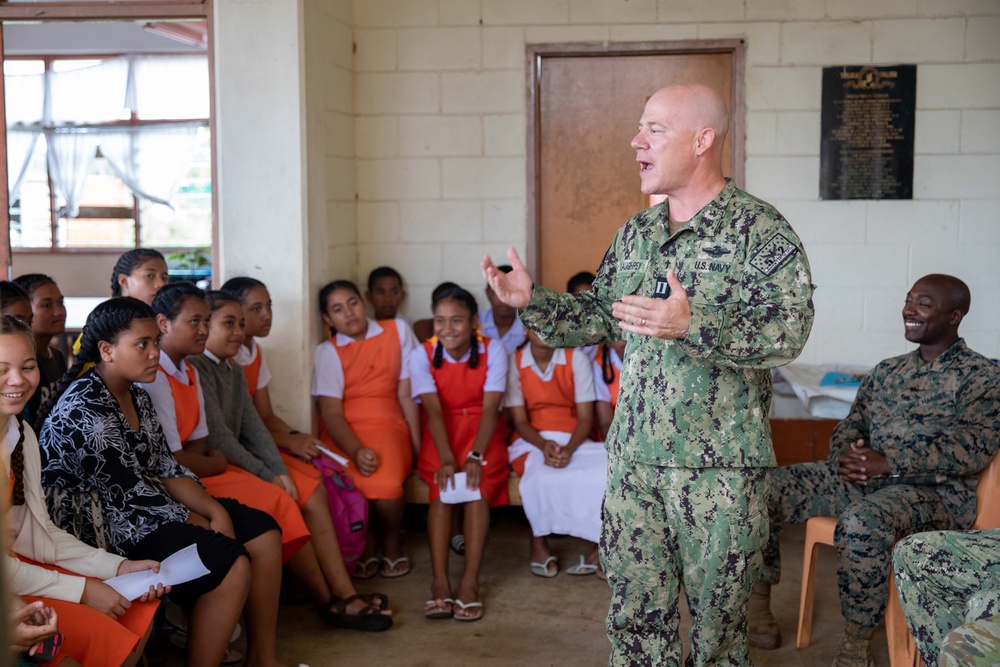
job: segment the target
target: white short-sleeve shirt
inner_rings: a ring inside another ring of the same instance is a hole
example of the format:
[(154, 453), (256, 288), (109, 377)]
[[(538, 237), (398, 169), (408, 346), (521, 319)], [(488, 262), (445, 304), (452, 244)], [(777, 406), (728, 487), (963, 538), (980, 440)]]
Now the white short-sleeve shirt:
[[(574, 383), (575, 403), (591, 402), (595, 400), (594, 378), (591, 367), (592, 363), (581, 348), (572, 353), (572, 368)], [(529, 345), (523, 348), (520, 368), (529, 368), (544, 382), (550, 382), (554, 376), (556, 367), (567, 363), (567, 354), (565, 349), (557, 348), (544, 372), (538, 366), (534, 359)], [(512, 407), (525, 405), (520, 373), (515, 367), (516, 353), (509, 356), (510, 369), (508, 373), (505, 406)]]
[(504, 336), (499, 336), (498, 330), (494, 320), (493, 310), (491, 309), (486, 311), (481, 315), (480, 320), (483, 336), (489, 337), (493, 340), (499, 340), (508, 355), (517, 350), (526, 339), (526, 330), (520, 319), (515, 317), (514, 321), (510, 328)]
[[(329, 339), (317, 346), (314, 357), (314, 368), (311, 393), (315, 397), (323, 396), (342, 399), (344, 394), (344, 375), (340, 357), (334, 346), (343, 347), (357, 342), (351, 337), (338, 333), (334, 338), (333, 345)], [(400, 344), (400, 370), (399, 381), (410, 378), (409, 361), (411, 353), (418, 345), (412, 330), (402, 318), (396, 318), (395, 321)], [(368, 327), (364, 340), (368, 340), (384, 333), (385, 329), (372, 319), (368, 319)]]
[[(487, 356), (486, 378), (484, 385), (484, 392), (504, 392), (506, 388), (506, 382), (508, 367), (507, 355), (502, 345), (496, 339), (490, 339), (488, 345), (485, 349)], [(421, 344), (410, 353), (409, 362), (412, 397), (417, 398), (422, 394), (438, 392), (431, 370), (431, 362), (424, 348)], [(442, 352), (444, 360), (453, 363), (466, 363), (471, 355), (471, 349), (460, 360), (454, 360), (446, 350)], [(480, 354), (484, 352), (483, 343), (478, 343)]]
[(198, 386), (197, 390), (199, 409), (199, 421), (188, 440), (194, 440), (208, 436), (204, 399), (197, 371), (188, 365), (183, 359), (178, 367), (165, 352), (161, 349), (159, 363), (162, 369), (157, 371), (156, 379), (150, 383), (138, 383), (149, 395), (171, 452), (181, 451), (185, 442), (181, 441), (177, 425), (176, 407), (169, 380), (164, 370), (184, 385), (189, 385), (187, 369), (192, 368)]

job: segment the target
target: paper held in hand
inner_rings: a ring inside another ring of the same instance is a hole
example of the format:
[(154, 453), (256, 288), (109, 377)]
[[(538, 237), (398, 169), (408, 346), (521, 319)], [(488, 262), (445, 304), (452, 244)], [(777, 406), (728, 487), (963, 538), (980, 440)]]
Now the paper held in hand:
[(197, 546), (193, 544), (178, 551), (161, 561), (159, 573), (148, 570), (117, 576), (109, 579), (104, 582), (125, 598), (132, 600), (137, 599), (147, 592), (150, 586), (154, 587), (161, 583), (165, 586), (172, 586), (182, 584), (210, 573), (202, 561), (197, 551)]
[(349, 463), (349, 460), (323, 446), (317, 445), (317, 449), (325, 456), (333, 460), (346, 469)]
[(479, 488), (473, 489), (467, 489), (467, 475), (464, 471), (454, 474), (454, 490), (450, 484), (446, 484), (440, 491), (440, 499), (443, 504), (457, 504), (475, 501), (483, 498)]

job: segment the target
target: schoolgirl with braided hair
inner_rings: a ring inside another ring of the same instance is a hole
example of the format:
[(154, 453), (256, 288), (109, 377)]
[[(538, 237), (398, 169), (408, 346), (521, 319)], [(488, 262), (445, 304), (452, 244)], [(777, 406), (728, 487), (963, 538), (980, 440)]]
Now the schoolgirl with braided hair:
[[(460, 286), (437, 291), (432, 305), (435, 336), (413, 351), (409, 359), (412, 393), (422, 404), (426, 418), (418, 460), (418, 472), (431, 488), (428, 527), (433, 575), (431, 597), (423, 610), (427, 618), (453, 617), (463, 622), (482, 619), (483, 609), (479, 597), (478, 583), (489, 522), (489, 507), (507, 503), (507, 454), (504, 428), (500, 420), (500, 403), (506, 385), (507, 355), (498, 341), (483, 337), (478, 332), (478, 308), (474, 297)], [(457, 472), (465, 472), (467, 488), (480, 490), (481, 499), (464, 503), (465, 569), (455, 596), (448, 578), (448, 557), (453, 505), (440, 502), (441, 489), (453, 488)]]
[(37, 386), (39, 379), (33, 336), (27, 326), (13, 316), (3, 316), (0, 325), (0, 437), (0, 485), (10, 501), (5, 523), (14, 530), (10, 553), (4, 556), (5, 575), (11, 592), (33, 602), (42, 601), (58, 621), (64, 640), (59, 652), (63, 665), (90, 664), (113, 665), (134, 664), (142, 650), (143, 636), (151, 623), (163, 588), (151, 589), (138, 601), (131, 603), (101, 581), (120, 574), (158, 568), (158, 562), (150, 560), (131, 561), (84, 543), (55, 525), (49, 517), (41, 484), (39, 447), (33, 430), (21, 420), (22, 410)]
[[(217, 500), (208, 495), (192, 473), (178, 463), (170, 453), (148, 394), (135, 383), (153, 381), (158, 367), (160, 334), (152, 307), (134, 297), (122, 296), (99, 304), (88, 317), (83, 332), (79, 355), (42, 413), (46, 419), (38, 437), (42, 452), (42, 478), (52, 521), (84, 541), (130, 558), (162, 559), (192, 544), (210, 573), (172, 588), (171, 599), (190, 609), (187, 642), (187, 665), (217, 665), (224, 659), (232, 632), (245, 608), (249, 664), (278, 666), (275, 636), (280, 589), (281, 541), (279, 528), (270, 516), (227, 499)], [(95, 365), (77, 378), (87, 362)]]
[(131, 296), (151, 305), (158, 290), (170, 280), (165, 258), (159, 251), (149, 248), (136, 248), (125, 253), (118, 258), (111, 275), (111, 297)]

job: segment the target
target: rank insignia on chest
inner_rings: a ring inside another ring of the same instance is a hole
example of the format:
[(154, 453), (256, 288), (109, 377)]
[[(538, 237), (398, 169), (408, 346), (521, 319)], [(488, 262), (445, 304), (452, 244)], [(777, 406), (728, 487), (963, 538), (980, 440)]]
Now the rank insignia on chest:
[(761, 246), (750, 260), (749, 264), (765, 275), (771, 275), (784, 264), (786, 260), (797, 252), (797, 246), (782, 234), (777, 233)]
[(669, 297), (671, 292), (669, 284), (666, 278), (662, 277), (657, 277), (653, 297), (656, 298), (665, 299)]

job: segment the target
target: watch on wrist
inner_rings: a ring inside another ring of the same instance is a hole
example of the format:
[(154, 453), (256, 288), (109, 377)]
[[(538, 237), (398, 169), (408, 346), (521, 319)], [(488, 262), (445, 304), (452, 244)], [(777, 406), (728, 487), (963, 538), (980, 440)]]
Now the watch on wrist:
[(466, 461), (472, 460), (478, 463), (482, 464), (483, 460), (483, 454), (479, 452), (472, 450), (468, 455)]

